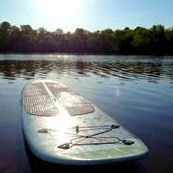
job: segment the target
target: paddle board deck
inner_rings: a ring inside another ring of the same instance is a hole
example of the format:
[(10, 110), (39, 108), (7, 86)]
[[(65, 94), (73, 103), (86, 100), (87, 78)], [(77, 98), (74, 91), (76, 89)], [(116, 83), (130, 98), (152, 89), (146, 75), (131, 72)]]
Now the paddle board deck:
[(148, 156), (149, 151), (146, 145), (137, 137), (132, 134), (110, 117), (91, 103), (66, 86), (58, 82), (50, 80), (38, 80), (29, 83), (24, 88), (22, 94), (22, 111), (23, 109), (22, 123), (23, 133), (26, 141), (30, 149), (35, 156), (42, 160), (53, 163), (69, 165), (92, 165), (136, 160)]

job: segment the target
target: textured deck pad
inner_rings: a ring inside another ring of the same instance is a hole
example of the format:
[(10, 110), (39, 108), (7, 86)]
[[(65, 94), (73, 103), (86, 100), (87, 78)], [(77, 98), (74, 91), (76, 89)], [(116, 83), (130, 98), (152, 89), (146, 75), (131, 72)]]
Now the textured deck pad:
[(75, 115), (80, 115), (94, 112), (94, 108), (91, 103), (90, 103), (85, 100), (75, 92), (71, 90), (65, 86), (59, 83), (49, 82), (44, 82), (46, 83), (40, 82), (33, 82), (26, 86), (23, 93), (23, 103), (25, 111), (30, 114), (38, 116), (56, 116), (58, 112), (58, 107), (56, 107), (55, 102), (58, 101), (66, 108), (70, 115), (74, 116)]
[(71, 116), (72, 115), (78, 115), (90, 113), (94, 112), (94, 110), (93, 106), (89, 103), (88, 103), (81, 97), (77, 95), (72, 94), (68, 92), (61, 92), (59, 99), (60, 103), (62, 103), (66, 109), (67, 109)]
[(70, 115), (74, 116), (75, 115), (80, 115), (94, 112), (94, 108), (91, 103), (90, 103), (85, 100), (75, 92), (71, 90), (65, 86), (58, 83), (51, 83), (45, 82), (46, 85), (53, 94), (56, 99), (66, 108)]
[(23, 105), (26, 112), (33, 115), (40, 116), (46, 116), (51, 117), (49, 116), (54, 116), (58, 113), (58, 109), (56, 107), (54, 103), (51, 99), (44, 86), (41, 82), (37, 83), (31, 83), (25, 87), (24, 91), (23, 92)]

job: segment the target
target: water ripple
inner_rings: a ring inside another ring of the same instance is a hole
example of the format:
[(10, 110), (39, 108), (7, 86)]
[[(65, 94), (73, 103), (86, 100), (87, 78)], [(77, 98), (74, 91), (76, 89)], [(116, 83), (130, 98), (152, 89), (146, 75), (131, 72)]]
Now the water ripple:
[(114, 76), (120, 79), (137, 81), (135, 80), (141, 79), (146, 80), (150, 82), (157, 82), (162, 79), (166, 80), (172, 83), (173, 81), (173, 65), (172, 61), (160, 62), (141, 61), (137, 60), (129, 61), (116, 61), (118, 60), (112, 61), (88, 61), (78, 60), (74, 61), (73, 59), (59, 59), (47, 61), (43, 60), (22, 61), (17, 59), (15, 60), (0, 60), (0, 76), (6, 78), (15, 80), (13, 79), (20, 77), (20, 76), (28, 78), (34, 78), (38, 73), (44, 76), (52, 72), (56, 73), (58, 75), (66, 74), (80, 77), (94, 75), (98, 76), (102, 78), (109, 78), (110, 76)]

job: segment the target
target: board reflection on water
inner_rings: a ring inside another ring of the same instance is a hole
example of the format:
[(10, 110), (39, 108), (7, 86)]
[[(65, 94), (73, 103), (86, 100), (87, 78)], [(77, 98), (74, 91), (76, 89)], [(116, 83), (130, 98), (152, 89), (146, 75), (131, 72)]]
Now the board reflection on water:
[[(52, 55), (18, 55), (8, 54), (6, 55), (0, 55), (0, 97), (4, 99), (0, 99), (0, 129), (1, 144), (0, 153), (0, 172), (26, 172), (31, 173), (30, 166), (24, 145), (21, 127), (21, 119), (22, 113), (20, 104), (22, 88), (31, 80), (40, 79), (51, 79), (59, 81), (77, 92), (95, 104), (105, 112), (133, 133), (141, 138), (149, 148), (151, 152), (151, 158), (140, 161), (144, 167), (140, 166), (140, 168), (134, 171), (134, 165), (129, 166), (129, 171), (136, 172), (145, 172), (145, 168), (149, 172), (169, 172), (172, 166), (173, 156), (172, 158), (173, 148), (173, 143), (172, 136), (173, 128), (172, 124), (173, 118), (173, 57), (127, 56), (100, 56)], [(119, 165), (120, 170), (124, 165)]]

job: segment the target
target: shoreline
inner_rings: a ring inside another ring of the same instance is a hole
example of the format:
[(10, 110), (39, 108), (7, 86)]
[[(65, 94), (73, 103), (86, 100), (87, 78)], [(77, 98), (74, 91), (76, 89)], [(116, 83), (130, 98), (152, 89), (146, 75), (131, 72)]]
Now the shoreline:
[(88, 55), (92, 55), (99, 56), (97, 55), (104, 56), (157, 56), (161, 57), (166, 56), (173, 56), (173, 54), (165, 54), (161, 55), (157, 54), (159, 55), (155, 54), (131, 54), (115, 53), (104, 53), (106, 54), (100, 53), (67, 53), (51, 52), (32, 52), (34, 53), (26, 52), (0, 52), (0, 55), (13, 54), (29, 55), (35, 55), (33, 54), (38, 55), (36, 54), (44, 55), (48, 54), (61, 55), (74, 55), (78, 56), (83, 55), (83, 56)]

